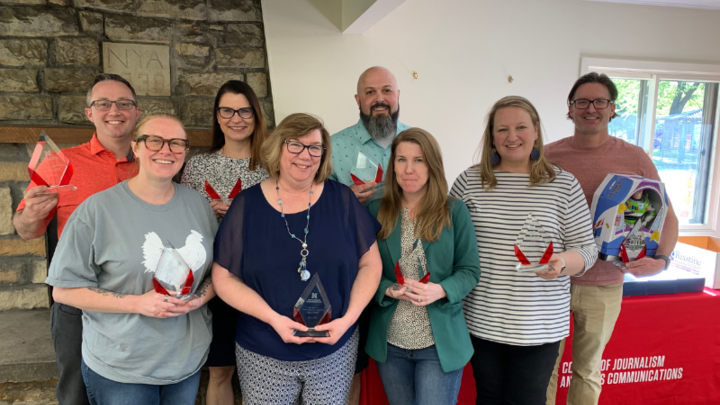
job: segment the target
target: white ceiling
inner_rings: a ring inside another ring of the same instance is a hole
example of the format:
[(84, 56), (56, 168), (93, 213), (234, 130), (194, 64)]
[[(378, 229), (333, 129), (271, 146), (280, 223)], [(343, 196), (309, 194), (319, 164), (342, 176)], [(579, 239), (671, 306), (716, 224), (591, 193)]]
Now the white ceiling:
[(597, 1), (632, 4), (664, 6), (687, 8), (692, 8), (709, 9), (720, 10), (720, 0), (584, 0), (587, 1)]

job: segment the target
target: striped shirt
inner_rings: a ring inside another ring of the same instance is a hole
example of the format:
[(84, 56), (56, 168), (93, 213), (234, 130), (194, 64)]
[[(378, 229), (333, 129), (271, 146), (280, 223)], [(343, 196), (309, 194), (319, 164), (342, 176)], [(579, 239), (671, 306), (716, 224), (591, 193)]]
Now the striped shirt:
[(497, 185), (493, 190), (483, 191), (479, 169), (469, 168), (457, 178), (449, 194), (465, 202), (469, 209), (476, 233), (482, 273), (478, 284), (464, 300), (464, 311), (470, 333), (474, 336), (499, 343), (522, 346), (539, 345), (558, 341), (569, 335), (570, 276), (561, 276), (552, 280), (545, 280), (530, 272), (518, 272), (515, 267), (519, 262), (515, 255), (514, 244), (531, 212), (555, 247), (553, 252), (576, 251), (584, 258), (586, 270), (593, 265), (597, 256), (597, 249), (592, 234), (590, 214), (581, 186), (570, 173), (556, 169), (558, 173), (553, 182), (529, 187), (529, 175), (496, 171)]

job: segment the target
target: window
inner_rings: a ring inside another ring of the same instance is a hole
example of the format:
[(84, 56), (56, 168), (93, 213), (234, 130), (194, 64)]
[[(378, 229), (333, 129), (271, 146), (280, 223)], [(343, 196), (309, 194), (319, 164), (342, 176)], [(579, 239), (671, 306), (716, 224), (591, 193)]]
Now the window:
[(718, 142), (718, 99), (720, 76), (720, 66), (670, 63), (582, 58), (582, 74), (592, 71), (602, 72), (612, 78), (619, 92), (616, 108), (617, 117), (610, 124), (609, 133), (641, 147), (650, 155), (659, 172), (684, 232), (697, 232), (718, 231), (718, 195), (720, 191), (720, 178), (714, 177)]

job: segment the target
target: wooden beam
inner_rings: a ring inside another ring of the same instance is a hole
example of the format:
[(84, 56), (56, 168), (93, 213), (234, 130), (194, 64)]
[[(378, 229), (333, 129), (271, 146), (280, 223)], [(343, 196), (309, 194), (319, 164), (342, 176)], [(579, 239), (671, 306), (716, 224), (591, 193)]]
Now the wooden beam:
[[(26, 125), (19, 125), (15, 126), (0, 126), (0, 143), (36, 143), (42, 130), (44, 129), (56, 144), (81, 144), (89, 141), (95, 131), (94, 128), (82, 127), (69, 127)], [(187, 134), (190, 141), (191, 146), (210, 146), (212, 139), (211, 130), (187, 130)]]

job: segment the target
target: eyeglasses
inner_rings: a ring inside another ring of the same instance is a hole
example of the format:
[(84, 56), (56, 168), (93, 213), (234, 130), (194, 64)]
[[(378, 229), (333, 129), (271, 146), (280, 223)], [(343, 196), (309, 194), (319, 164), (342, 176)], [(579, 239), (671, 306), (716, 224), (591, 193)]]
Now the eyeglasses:
[(570, 104), (574, 106), (579, 109), (584, 109), (588, 108), (591, 103), (593, 104), (596, 109), (603, 109), (607, 108), (610, 104), (614, 104), (614, 101), (606, 99), (597, 99), (593, 100), (583, 99), (578, 99), (570, 102)]
[(136, 142), (144, 142), (148, 150), (156, 152), (162, 150), (166, 142), (167, 143), (171, 152), (177, 154), (183, 153), (187, 151), (189, 147), (189, 140), (177, 138), (169, 139), (165, 139), (156, 135), (142, 135), (136, 139)]
[(295, 154), (299, 154), (303, 152), (306, 147), (311, 157), (320, 157), (324, 152), (326, 148), (321, 145), (305, 145), (299, 142), (295, 141), (286, 140), (285, 143), (287, 147), (288, 152)]
[(111, 109), (113, 103), (117, 105), (118, 110), (130, 110), (137, 106), (134, 101), (126, 99), (121, 99), (116, 101), (106, 100), (98, 100), (94, 101), (90, 104), (90, 108), (94, 106), (97, 110), (102, 111), (107, 111)]
[(228, 107), (219, 107), (216, 109), (221, 118), (227, 119), (232, 119), (236, 112), (241, 118), (248, 119), (254, 117), (254, 111), (252, 107), (242, 108), (236, 110)]

